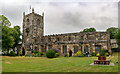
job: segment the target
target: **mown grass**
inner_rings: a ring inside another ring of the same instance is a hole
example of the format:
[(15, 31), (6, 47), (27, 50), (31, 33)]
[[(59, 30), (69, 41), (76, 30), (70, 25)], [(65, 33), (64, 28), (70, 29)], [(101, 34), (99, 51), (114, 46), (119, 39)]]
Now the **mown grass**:
[(97, 57), (61, 57), (50, 59), (49, 59), (45, 57), (11, 57), (5, 56), (7, 57), (3, 56), (2, 59), (2, 71), (5, 72), (118, 72), (118, 63), (115, 62), (118, 62), (118, 53), (114, 53), (112, 57), (107, 57), (107, 59), (110, 59), (113, 64), (114, 62), (115, 66), (94, 66), (88, 65), (92, 63), (93, 63), (94, 59), (97, 59)]

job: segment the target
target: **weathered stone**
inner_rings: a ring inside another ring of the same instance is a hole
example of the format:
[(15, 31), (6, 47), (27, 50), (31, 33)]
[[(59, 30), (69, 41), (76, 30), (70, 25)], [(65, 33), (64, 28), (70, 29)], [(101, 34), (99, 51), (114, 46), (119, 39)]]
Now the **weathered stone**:
[[(109, 32), (82, 32), (74, 33), (58, 34), (48, 35), (44, 36), (44, 12), (42, 15), (36, 14), (33, 10), (32, 13), (25, 15), (24, 13), (23, 24), (23, 35), (22, 42), (24, 46), (22, 47), (24, 48), (26, 52), (25, 54), (30, 54), (31, 51), (31, 54), (33, 50), (41, 52), (39, 51), (41, 51), (45, 53), (47, 52), (45, 51), (49, 51), (48, 50), (53, 48), (57, 50), (60, 55), (64, 55), (65, 52), (64, 52), (67, 48), (67, 55), (70, 55), (70, 52), (72, 52), (72, 56), (74, 56), (76, 52), (75, 51), (75, 47), (77, 51), (82, 51), (82, 53), (85, 53), (86, 51), (90, 53), (95, 52), (95, 51), (98, 52), (96, 49), (97, 48), (101, 50), (103, 47), (106, 50), (111, 50), (110, 41), (110, 36)], [(65, 46), (67, 47), (64, 47)], [(27, 50), (28, 49), (30, 50)]]

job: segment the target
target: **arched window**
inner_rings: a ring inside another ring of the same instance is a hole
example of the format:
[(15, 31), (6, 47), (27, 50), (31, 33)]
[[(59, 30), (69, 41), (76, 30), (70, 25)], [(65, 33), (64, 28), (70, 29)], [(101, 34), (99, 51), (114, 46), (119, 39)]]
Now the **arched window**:
[(29, 19), (27, 19), (27, 25), (31, 24), (29, 23)]
[(78, 51), (78, 46), (74, 46), (74, 53), (77, 53)]
[(71, 37), (68, 37), (69, 42), (71, 39)]
[(58, 36), (57, 41), (60, 41), (60, 38)]

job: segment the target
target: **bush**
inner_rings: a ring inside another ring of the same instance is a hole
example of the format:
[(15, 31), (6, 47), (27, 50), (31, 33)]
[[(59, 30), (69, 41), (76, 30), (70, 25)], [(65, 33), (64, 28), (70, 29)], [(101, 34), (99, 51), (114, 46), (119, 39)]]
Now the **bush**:
[(100, 52), (100, 56), (105, 56), (105, 50), (103, 48)]
[(32, 53), (32, 57), (36, 56), (34, 55), (36, 54)]
[(83, 56), (86, 56), (86, 53), (84, 53)]
[(97, 53), (94, 52), (90, 54), (93, 56), (96, 56)]
[(33, 51), (34, 54), (39, 53), (37, 51)]
[(22, 51), (20, 51), (18, 55), (18, 56), (22, 56)]
[(99, 54), (98, 52), (96, 55), (97, 57), (101, 55)]
[(80, 52), (82, 51), (78, 51), (75, 55), (76, 56), (85, 56)]
[(43, 53), (44, 52), (39, 52), (42, 57)]
[(46, 52), (46, 56), (49, 58), (54, 58), (55, 56), (55, 51), (53, 50), (49, 50)]
[(104, 54), (107, 56), (109, 56), (109, 53), (107, 52)]
[(46, 57), (45, 53), (43, 56), (42, 54), (42, 57)]
[(58, 53), (58, 51), (54, 48), (50, 49), (55, 51), (55, 53)]
[(68, 57), (67, 53), (66, 55), (65, 53), (64, 57)]
[(57, 53), (55, 53), (55, 57), (58, 57), (60, 55)]
[(110, 52), (107, 50), (105, 50), (105, 52)]
[(10, 56), (15, 56), (15, 52), (13, 51), (11, 51), (10, 54)]

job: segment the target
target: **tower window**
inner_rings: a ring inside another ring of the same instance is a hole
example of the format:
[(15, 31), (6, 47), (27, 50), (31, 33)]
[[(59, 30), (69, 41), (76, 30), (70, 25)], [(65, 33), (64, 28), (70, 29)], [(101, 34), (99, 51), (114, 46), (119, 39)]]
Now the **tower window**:
[(57, 41), (60, 41), (60, 38), (58, 36)]
[(69, 37), (68, 39), (70, 42), (71, 38), (71, 37)]
[(51, 38), (48, 38), (48, 41), (51, 41)]

